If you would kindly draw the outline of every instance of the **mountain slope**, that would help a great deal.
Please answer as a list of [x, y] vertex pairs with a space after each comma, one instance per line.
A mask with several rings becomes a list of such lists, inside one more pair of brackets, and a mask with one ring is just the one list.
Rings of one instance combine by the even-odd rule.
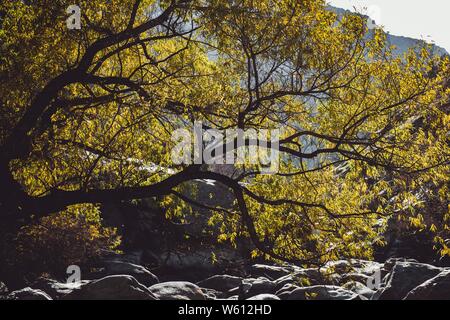
[[[406, 52], [411, 48], [416, 47], [421, 47], [427, 43], [423, 40], [417, 39], [402, 36], [394, 35], [387, 33], [387, 45], [392, 45], [396, 47], [394, 51], [394, 55], [401, 55]], [[327, 6], [329, 10], [335, 12], [339, 16], [343, 16], [347, 14], [355, 14], [355, 12], [348, 10], [331, 6]], [[449, 53], [443, 48], [433, 44], [432, 49], [433, 53], [440, 55], [448, 55]], [[361, 15], [369, 19], [370, 19], [367, 15]]]

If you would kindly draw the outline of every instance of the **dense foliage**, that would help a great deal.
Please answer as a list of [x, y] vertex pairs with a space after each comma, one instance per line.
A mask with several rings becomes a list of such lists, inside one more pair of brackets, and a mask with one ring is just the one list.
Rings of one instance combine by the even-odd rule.
[[50, 272], [60, 275], [65, 275], [67, 267], [71, 265], [85, 266], [89, 266], [99, 257], [116, 249], [120, 242], [120, 237], [118, 237], [114, 229], [102, 227], [100, 222], [99, 213], [85, 215], [86, 210], [82, 207], [73, 206], [68, 210], [64, 212], [42, 218], [39, 223], [23, 227], [20, 231], [16, 240], [17, 256], [15, 261], [9, 261], [14, 265], [21, 267], [23, 274], [34, 274], [39, 276], [41, 273]]
[[[428, 45], [412, 50], [404, 57], [395, 57], [385, 43], [383, 30], [368, 31], [364, 18], [354, 14], [341, 18], [326, 9], [324, 1], [312, 0], [255, 1], [247, 0], [176, 0], [170, 1], [138, 0], [78, 0], [82, 13], [82, 30], [67, 30], [65, 11], [72, 1], [54, 0], [1, 2], [0, 7], [0, 141], [1, 217], [4, 221], [44, 217], [79, 204], [90, 210], [103, 202], [161, 196], [173, 215], [184, 215], [187, 206], [196, 205], [184, 192], [190, 180], [211, 179], [227, 186], [236, 200], [231, 208], [212, 208], [210, 223], [220, 229], [219, 241], [233, 241], [238, 237], [249, 236], [255, 245], [254, 254], [283, 260], [310, 263], [341, 257], [371, 257], [373, 243], [383, 243], [379, 233], [386, 227], [386, 218], [394, 214], [420, 228], [431, 228], [437, 235], [438, 249], [450, 253], [444, 240], [449, 228], [448, 196], [449, 128], [447, 79], [449, 58], [434, 57]], [[175, 165], [171, 162], [172, 133], [176, 128], [191, 127], [196, 120], [218, 130], [231, 128], [283, 129], [280, 139], [281, 162], [279, 174], [263, 175], [258, 165], [245, 165], [233, 176], [210, 171], [207, 166]], [[427, 224], [419, 210], [426, 194], [443, 203], [439, 223]], [[27, 236], [39, 235], [44, 226], [85, 226], [53, 214]]]

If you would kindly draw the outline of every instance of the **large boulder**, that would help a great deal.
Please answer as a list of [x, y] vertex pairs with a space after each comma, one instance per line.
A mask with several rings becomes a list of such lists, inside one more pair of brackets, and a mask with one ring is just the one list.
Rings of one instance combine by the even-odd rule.
[[105, 265], [105, 271], [106, 275], [128, 275], [132, 276], [140, 283], [148, 287], [153, 285], [159, 283], [158, 277], [142, 266], [126, 262], [120, 261], [109, 261], [104, 263]]
[[115, 275], [113, 276], [108, 276], [99, 280], [89, 281], [65, 296], [64, 299], [71, 300], [157, 300], [157, 297], [146, 287], [138, 282], [134, 277], [126, 275]]
[[342, 288], [353, 292], [359, 295], [368, 299], [372, 298], [375, 292], [375, 291], [369, 288], [363, 284], [359, 282], [355, 281], [351, 281], [344, 284]]
[[280, 296], [284, 293], [289, 292], [287, 293], [294, 291], [296, 289], [300, 288], [300, 287], [292, 283], [286, 283], [283, 287], [276, 291], [275, 295]]
[[67, 283], [59, 282], [55, 280], [46, 278], [39, 278], [33, 283], [32, 287], [43, 291], [50, 295], [54, 299], [60, 299], [71, 293], [76, 290], [78, 290], [84, 285], [88, 284], [91, 281], [85, 280], [79, 282], [71, 283]]
[[217, 291], [217, 290], [206, 288], [201, 288], [201, 289], [204, 294], [206, 300], [215, 300], [224, 298], [229, 295], [227, 295], [222, 292]]
[[52, 298], [46, 293], [41, 290], [37, 289], [33, 289], [29, 287], [23, 289], [11, 292], [7, 297], [7, 300], [52, 300]]
[[366, 284], [370, 282], [373, 276], [378, 275], [382, 277], [388, 273], [383, 269], [384, 265], [378, 262], [353, 259], [332, 261], [325, 264], [321, 269], [321, 274], [324, 275], [322, 283], [315, 283], [317, 284], [340, 285], [344, 284], [350, 281], [357, 281]]
[[443, 271], [435, 277], [428, 280], [423, 283], [412, 290], [406, 295], [405, 300], [450, 300], [450, 270], [448, 269]]
[[318, 285], [329, 284], [329, 279], [325, 276], [317, 269], [310, 268], [312, 269], [301, 269], [295, 272], [284, 276], [275, 280], [277, 290], [282, 288], [286, 284], [290, 283], [294, 283], [301, 286], [309, 286]]
[[387, 281], [385, 287], [376, 292], [373, 299], [386, 300], [401, 300], [414, 288], [427, 280], [432, 278], [441, 272], [444, 269], [435, 267], [431, 265], [414, 262], [404, 261], [397, 261], [389, 275], [387, 277]]
[[354, 271], [350, 273], [371, 277], [378, 273], [380, 274], [381, 278], [382, 278], [388, 273], [385, 269], [385, 265], [384, 264], [373, 261], [359, 260], [351, 260]]
[[283, 300], [360, 300], [359, 295], [351, 291], [335, 286], [313, 286], [311, 287], [297, 288], [291, 291], [285, 291], [278, 296]]
[[244, 279], [240, 289], [241, 289], [241, 298], [245, 299], [254, 296], [262, 294], [271, 294], [275, 293], [277, 286], [275, 282], [263, 277], [255, 279], [254, 278]]
[[366, 284], [366, 285], [371, 282], [371, 277], [367, 275], [358, 273], [348, 273], [343, 275], [342, 275], [340, 279], [340, 283], [341, 285], [344, 284], [351, 282], [358, 282], [362, 284]]
[[266, 277], [270, 279], [278, 279], [282, 277], [293, 273], [300, 270], [300, 268], [293, 266], [277, 266], [258, 264], [256, 264], [251, 267], [251, 275], [254, 277]]
[[172, 282], [166, 282], [154, 285], [148, 288], [156, 297], [162, 300], [205, 300], [206, 296], [199, 286], [189, 282], [174, 281]]
[[325, 264], [322, 268], [328, 271], [333, 271], [338, 274], [341, 274], [353, 271], [354, 270], [353, 266], [351, 262], [347, 260], [339, 260], [337, 261], [330, 261]]
[[203, 288], [213, 289], [218, 291], [221, 292], [226, 292], [230, 290], [240, 286], [243, 282], [243, 278], [234, 276], [226, 275], [216, 275], [201, 281], [197, 283], [197, 285]]
[[390, 259], [386, 260], [383, 266], [384, 268], [388, 273], [391, 272], [394, 267], [397, 263], [408, 263], [406, 262], [413, 263], [418, 263], [420, 262], [414, 259], [404, 258], [388, 258]]

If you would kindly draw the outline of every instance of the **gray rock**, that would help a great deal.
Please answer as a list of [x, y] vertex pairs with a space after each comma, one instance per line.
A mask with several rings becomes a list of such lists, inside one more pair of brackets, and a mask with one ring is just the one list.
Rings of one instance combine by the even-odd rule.
[[431, 265], [412, 262], [397, 261], [393, 267], [391, 272], [388, 276], [386, 286], [375, 293], [372, 299], [387, 300], [401, 300], [414, 288], [427, 280], [432, 278], [441, 272], [443, 269], [435, 267]]
[[370, 276], [364, 274], [354, 273], [346, 273], [348, 274], [344, 274], [340, 279], [340, 284], [346, 284], [350, 282], [357, 282], [363, 284], [367, 284], [370, 280], [371, 279]]
[[173, 282], [167, 282], [154, 285], [148, 288], [156, 297], [162, 300], [203, 300], [207, 299], [200, 287], [192, 283], [188, 282], [175, 281]]
[[60, 299], [71, 293], [76, 290], [78, 290], [84, 285], [88, 284], [91, 281], [85, 280], [80, 282], [72, 283], [61, 283], [55, 280], [44, 278], [40, 278], [32, 284], [33, 288], [39, 289], [47, 293], [54, 299]]
[[241, 293], [243, 285], [240, 286], [235, 288], [234, 288], [228, 291], [227, 294], [229, 296], [239, 295]]
[[354, 271], [353, 273], [369, 276], [369, 277], [374, 275], [374, 273], [381, 271], [382, 277], [384, 276], [382, 271], [384, 267], [384, 264], [373, 261], [360, 260], [356, 260], [352, 259], [351, 262]]
[[391, 272], [393, 268], [397, 263], [402, 262], [419, 263], [418, 261], [414, 259], [402, 258], [389, 258], [384, 264], [384, 268], [387, 272]]
[[450, 300], [450, 270], [448, 269], [443, 271], [439, 274], [433, 278], [426, 281], [412, 290], [406, 295], [405, 300]]
[[203, 288], [208, 288], [216, 290], [222, 292], [226, 292], [241, 285], [243, 280], [241, 277], [237, 277], [228, 275], [216, 275], [201, 281], [197, 283], [197, 285]]
[[260, 301], [271, 300], [281, 300], [278, 296], [271, 294], [261, 294], [249, 298], [246, 300], [256, 300]]
[[0, 296], [5, 295], [8, 293], [8, 289], [6, 285], [2, 282], [0, 282]]
[[201, 288], [202, 292], [204, 293], [206, 301], [207, 300], [216, 300], [224, 297], [224, 294], [221, 292], [217, 291], [213, 289], [203, 288]]
[[286, 283], [282, 288], [277, 291], [276, 291], [275, 295], [280, 296], [284, 293], [288, 292], [292, 292], [294, 290], [300, 288], [300, 287], [292, 283]]
[[344, 290], [345, 289], [353, 292], [368, 299], [371, 299], [375, 292], [376, 291], [372, 290], [363, 284], [359, 282], [355, 281], [351, 281], [343, 285]]
[[276, 289], [274, 290], [279, 290], [285, 286], [285, 285], [292, 284], [296, 283], [296, 284], [300, 282], [300, 277], [296, 276], [299, 274], [292, 274], [280, 278], [274, 281], [276, 285]]
[[353, 271], [355, 269], [354, 268], [351, 262], [346, 260], [341, 260], [337, 261], [331, 261], [325, 264], [325, 265], [323, 268], [327, 270], [331, 269], [335, 271], [336, 273], [341, 274], [342, 274]]
[[266, 278], [261, 277], [256, 279], [244, 279], [241, 289], [242, 297], [246, 298], [254, 296], [261, 294], [270, 294], [275, 293], [277, 286], [276, 282], [270, 280]]
[[278, 296], [283, 300], [361, 300], [357, 293], [335, 286], [311, 286], [313, 287], [298, 288], [291, 291], [286, 291]]
[[159, 283], [159, 279], [152, 273], [144, 267], [142, 266], [126, 262], [118, 261], [109, 261], [105, 263], [105, 271], [106, 275], [128, 275], [132, 276], [139, 282], [144, 285], [148, 287], [153, 285]]
[[126, 275], [113, 275], [98, 280], [90, 281], [81, 285], [63, 298], [67, 300], [157, 300], [157, 297], [146, 287], [138, 282], [134, 277]]
[[300, 270], [300, 268], [293, 266], [275, 266], [259, 264], [258, 264], [251, 266], [251, 275], [254, 277], [266, 277], [272, 279], [278, 279], [282, 277], [293, 273]]
[[301, 270], [291, 274], [285, 276], [275, 280], [277, 286], [277, 290], [281, 288], [286, 284], [293, 283], [300, 286], [304, 286], [319, 285], [328, 284], [327, 279], [324, 277], [322, 275], [318, 269], [301, 269]]
[[321, 269], [323, 274], [329, 274], [326, 278], [324, 282], [318, 284], [340, 285], [344, 284], [350, 281], [357, 281], [362, 283], [367, 284], [370, 278], [377, 274], [381, 274], [381, 277], [385, 276], [388, 272], [383, 272], [383, 264], [376, 262], [363, 260], [352, 259], [348, 260], [344, 260], [334, 261], [329, 262]]
[[7, 300], [53, 300], [49, 295], [41, 290], [37, 289], [33, 289], [29, 287], [23, 289], [11, 292], [7, 297]]

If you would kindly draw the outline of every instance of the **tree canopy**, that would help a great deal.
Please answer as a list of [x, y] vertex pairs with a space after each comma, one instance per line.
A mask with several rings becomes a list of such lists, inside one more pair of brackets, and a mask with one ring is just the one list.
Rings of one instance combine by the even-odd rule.
[[[55, 0], [3, 1], [0, 5], [0, 142], [1, 220], [41, 217], [78, 205], [90, 206], [111, 201], [161, 197], [163, 205], [176, 214], [187, 212], [189, 206], [202, 206], [189, 197], [189, 181], [208, 178], [226, 186], [236, 201], [230, 208], [211, 207], [210, 223], [220, 228], [219, 240], [233, 242], [240, 236], [250, 237], [255, 246], [254, 254], [298, 263], [314, 263], [342, 256], [369, 257], [388, 216], [399, 213], [418, 227], [432, 227], [437, 234], [448, 230], [448, 210], [441, 225], [426, 226], [418, 213], [424, 193], [433, 192], [444, 202], [448, 201], [449, 129], [447, 78], [450, 60], [432, 55], [431, 47], [414, 48], [405, 56], [394, 56], [382, 30], [368, 30], [365, 18], [359, 15], [340, 17], [326, 8], [325, 0], [253, 0], [76, 0], [81, 10], [81, 30], [71, 30], [66, 27], [67, 8], [73, 1]], [[205, 165], [175, 165], [171, 159], [174, 129], [192, 126], [196, 120], [222, 132], [230, 128], [251, 129], [282, 129], [279, 145], [281, 156], [279, 173], [264, 175], [259, 165], [244, 164], [232, 175], [218, 172]], [[439, 235], [436, 240], [443, 250], [448, 250]]]

